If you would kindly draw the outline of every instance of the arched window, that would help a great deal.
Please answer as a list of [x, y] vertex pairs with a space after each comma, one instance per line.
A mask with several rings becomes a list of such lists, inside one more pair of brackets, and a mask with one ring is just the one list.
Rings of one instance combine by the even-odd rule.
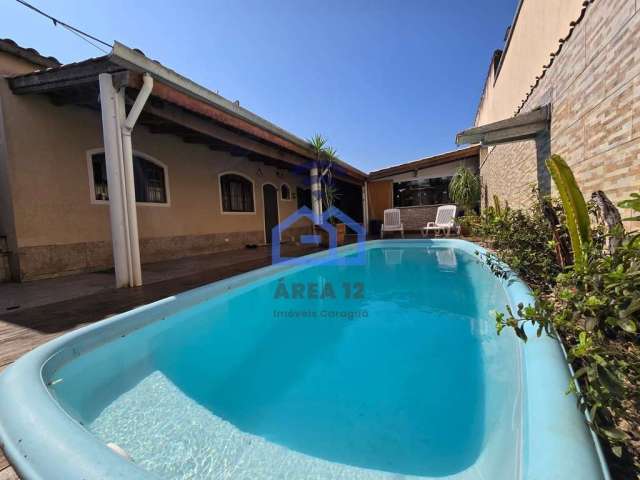
[[134, 177], [136, 200], [137, 202], [166, 203], [165, 174], [164, 169], [155, 163], [138, 156], [134, 155], [133, 160]]
[[291, 191], [288, 185], [286, 184], [282, 184], [281, 187], [281, 199], [284, 200], [291, 200]]
[[[167, 203], [166, 174], [164, 167], [139, 155], [133, 154], [133, 160], [134, 180], [136, 201], [142, 203]], [[91, 154], [91, 162], [93, 181], [93, 187], [94, 199], [98, 201], [109, 201], [108, 190], [105, 153], [101, 152]]]
[[245, 177], [237, 174], [229, 173], [220, 176], [220, 186], [222, 201], [222, 206], [223, 212], [254, 212], [253, 183]]

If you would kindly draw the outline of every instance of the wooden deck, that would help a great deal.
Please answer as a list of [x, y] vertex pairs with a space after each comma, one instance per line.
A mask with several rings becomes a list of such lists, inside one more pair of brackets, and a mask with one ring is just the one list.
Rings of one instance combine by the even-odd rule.
[[[117, 289], [105, 286], [85, 295], [75, 296], [61, 287], [59, 296], [65, 297], [74, 296], [61, 300], [54, 297], [49, 304], [42, 294], [38, 301], [21, 308], [0, 313], [0, 372], [22, 355], [43, 343], [69, 331], [145, 304], [197, 287], [271, 264], [271, 252], [269, 248], [260, 248], [255, 250], [242, 250], [188, 258], [143, 266], [143, 275], [156, 280], [142, 287], [131, 289]], [[14, 480], [19, 478], [0, 450], [0, 480]], [[313, 252], [315, 248], [288, 245], [282, 253], [287, 256], [297, 256]], [[77, 285], [77, 279], [66, 277], [57, 280], [56, 284]], [[5, 291], [17, 292], [22, 286], [5, 284]], [[37, 291], [39, 282], [32, 282], [22, 287]], [[0, 295], [6, 295], [3, 290], [0, 285]], [[49, 284], [41, 283], [46, 291]]]

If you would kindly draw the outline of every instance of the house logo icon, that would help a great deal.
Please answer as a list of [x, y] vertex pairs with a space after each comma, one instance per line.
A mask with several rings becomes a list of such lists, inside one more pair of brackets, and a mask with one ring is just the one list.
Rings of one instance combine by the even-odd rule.
[[[328, 254], [320, 257], [310, 259], [304, 257], [283, 257], [281, 250], [281, 234], [300, 220], [307, 219], [313, 224], [314, 220], [314, 213], [306, 206], [299, 209], [273, 228], [272, 233], [273, 242], [272, 247], [272, 264], [285, 263], [295, 265], [326, 264], [339, 265], [365, 265], [365, 246], [366, 236], [364, 227], [339, 209], [333, 206], [323, 212], [321, 224], [315, 226], [316, 229], [322, 229], [328, 235]], [[335, 226], [331, 222], [334, 218], [343, 223], [356, 234], [356, 242], [351, 246], [348, 254], [344, 255], [338, 250], [337, 233]], [[319, 233], [300, 235], [300, 243], [307, 245], [321, 245], [321, 237]]]

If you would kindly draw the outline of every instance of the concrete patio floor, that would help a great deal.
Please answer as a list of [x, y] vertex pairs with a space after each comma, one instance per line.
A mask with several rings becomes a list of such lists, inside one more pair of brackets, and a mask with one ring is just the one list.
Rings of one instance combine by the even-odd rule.
[[[22, 283], [0, 283], [0, 316], [30, 308], [92, 295], [101, 292], [112, 290], [115, 282], [113, 270], [77, 274]], [[147, 286], [174, 279], [231, 266], [239, 263], [261, 259], [271, 259], [271, 247], [259, 247], [255, 249], [245, 249], [183, 258], [147, 264], [143, 265], [143, 285]], [[285, 245], [283, 249], [284, 255], [296, 255], [311, 251], [308, 247]]]
[[[19, 357], [41, 344], [69, 331], [145, 304], [222, 279], [271, 264], [271, 247], [260, 247], [256, 249], [246, 249], [178, 259], [143, 265], [143, 287], [127, 289], [115, 289], [113, 271], [88, 273], [22, 283], [0, 283], [0, 372]], [[298, 256], [318, 251], [317, 247], [293, 245], [283, 245], [283, 256]], [[0, 480], [13, 480], [19, 478], [0, 450]]]

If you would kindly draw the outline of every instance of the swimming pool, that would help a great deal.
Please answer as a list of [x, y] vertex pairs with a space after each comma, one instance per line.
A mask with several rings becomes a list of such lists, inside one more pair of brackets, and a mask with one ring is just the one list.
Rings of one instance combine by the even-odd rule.
[[[245, 274], [148, 305], [66, 335], [31, 352], [0, 375], [0, 437], [11, 460], [25, 478], [293, 478], [388, 479], [411, 478], [492, 479], [607, 478], [606, 468], [572, 397], [565, 394], [569, 378], [558, 343], [548, 338], [533, 339], [525, 346], [508, 331], [497, 337], [490, 311], [528, 299], [529, 294], [522, 282], [498, 282], [475, 253], [478, 246], [459, 240], [387, 240], [366, 243], [363, 265], [323, 263], [326, 253], [311, 255], [312, 264], [295, 266], [277, 265]], [[133, 459], [127, 462], [105, 445], [115, 443]], [[355, 246], [341, 247], [340, 256], [354, 256]]]

